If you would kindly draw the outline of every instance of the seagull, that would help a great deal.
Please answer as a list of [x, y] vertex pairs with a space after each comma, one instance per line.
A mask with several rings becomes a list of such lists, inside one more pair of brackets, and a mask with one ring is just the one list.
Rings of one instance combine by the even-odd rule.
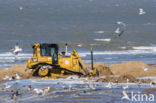
[[31, 85], [28, 85], [26, 86], [28, 90], [32, 90], [33, 89]]
[[127, 91], [122, 91], [122, 93], [123, 95], [121, 99], [124, 100], [122, 99], [130, 100], [130, 99], [127, 93], [125, 92]]
[[142, 66], [144, 67], [142, 67], [144, 71], [148, 71], [149, 68]]
[[115, 24], [121, 25], [125, 27], [126, 25], [126, 24], [120, 21], [117, 21]]
[[151, 81], [150, 84], [151, 87], [154, 87], [155, 83], [156, 82]]
[[62, 88], [65, 89], [65, 85], [63, 84], [62, 83]]
[[42, 95], [43, 94], [43, 90], [38, 88], [34, 88], [33, 92], [34, 90], [38, 95]]
[[48, 87], [41, 89], [43, 90], [43, 94], [41, 95], [44, 95], [49, 92], [51, 88], [48, 86]]
[[72, 86], [73, 85], [69, 84], [69, 90], [72, 90]]
[[4, 80], [11, 80], [14, 79], [10, 76], [6, 75], [3, 79]]
[[12, 91], [13, 93], [11, 96], [12, 99], [16, 98], [19, 94], [20, 95], [18, 90], [14, 90]]
[[139, 8], [139, 15], [143, 15], [147, 13], [141, 8]]
[[110, 82], [104, 87], [112, 88], [112, 83]]
[[93, 84], [90, 84], [89, 87], [94, 90], [96, 89]]
[[124, 32], [124, 30], [121, 30], [118, 26], [117, 28], [114, 32], [114, 34], [118, 36], [119, 38]]
[[125, 90], [129, 88], [129, 86], [127, 85], [125, 86], [121, 87]]
[[127, 81], [127, 85], [129, 85], [129, 79], [125, 80]]
[[127, 83], [126, 84], [128, 85], [121, 87], [125, 90], [129, 88], [129, 79], [127, 79]]
[[7, 89], [11, 88], [11, 85], [6, 84], [5, 87], [5, 89]]
[[36, 88], [34, 88], [34, 91], [39, 95], [44, 95], [50, 91], [51, 90], [55, 88], [52, 88], [48, 86], [48, 87], [42, 89]]
[[23, 6], [19, 6], [18, 10], [21, 11], [23, 10]]
[[7, 75], [2, 79], [4, 80], [8, 80], [9, 78], [9, 76]]
[[20, 74], [16, 74], [16, 77], [15, 78], [19, 80], [20, 79], [22, 78], [18, 75]]
[[13, 50], [13, 54], [15, 55], [19, 55], [17, 54], [22, 51], [22, 48], [20, 48], [17, 42], [16, 45], [15, 44], [14, 49], [11, 50]]
[[119, 38], [124, 32], [124, 30], [126, 26], [126, 24], [120, 21], [117, 21], [115, 24], [119, 25], [118, 26], [114, 32], [113, 35], [117, 35]]

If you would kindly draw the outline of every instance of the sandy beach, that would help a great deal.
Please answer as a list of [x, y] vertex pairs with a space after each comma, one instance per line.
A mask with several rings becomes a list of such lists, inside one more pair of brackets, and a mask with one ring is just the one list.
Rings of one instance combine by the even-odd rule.
[[[143, 62], [139, 61], [131, 61], [129, 62], [125, 62], [118, 64], [106, 65], [102, 63], [98, 63], [94, 64], [94, 68], [98, 73], [99, 74], [97, 78], [96, 76], [97, 81], [104, 82], [116, 82], [125, 83], [127, 79], [131, 80], [128, 82], [139, 82], [138, 77], [155, 77], [156, 75], [156, 66], [154, 65], [149, 65]], [[26, 69], [24, 65], [18, 64], [15, 65], [7, 69], [0, 69], [0, 75], [1, 73], [0, 81], [2, 82], [7, 80], [9, 80], [4, 78], [7, 76], [8, 76], [12, 78], [11, 80], [16, 80], [16, 75], [18, 75], [21, 77], [17, 79], [29, 79], [34, 78], [31, 73], [31, 70]], [[150, 82], [149, 78], [148, 80], [142, 80], [142, 82]], [[88, 66], [86, 67], [90, 69], [91, 67], [90, 65], [86, 65]]]

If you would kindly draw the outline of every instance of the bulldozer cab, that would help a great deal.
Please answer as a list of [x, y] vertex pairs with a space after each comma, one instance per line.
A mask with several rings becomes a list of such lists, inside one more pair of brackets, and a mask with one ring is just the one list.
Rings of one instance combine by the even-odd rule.
[[40, 50], [41, 56], [51, 56], [52, 58], [52, 62], [53, 60], [52, 64], [58, 64], [58, 45], [56, 44], [41, 44], [40, 46]]
[[51, 44], [43, 43], [45, 44], [40, 44], [40, 46], [35, 45], [31, 48], [33, 48], [33, 55], [36, 56], [37, 56], [37, 48], [41, 49], [40, 50], [40, 56], [45, 57], [52, 57], [52, 64], [58, 64], [58, 45], [56, 44]]

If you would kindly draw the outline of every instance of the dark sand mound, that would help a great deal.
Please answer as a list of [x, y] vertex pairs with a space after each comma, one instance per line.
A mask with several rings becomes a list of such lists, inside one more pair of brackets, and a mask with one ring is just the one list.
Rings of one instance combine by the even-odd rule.
[[[107, 76], [106, 78], [99, 78], [95, 81], [98, 82], [110, 82], [123, 83], [128, 83], [126, 82], [135, 83], [140, 83], [138, 82], [143, 83], [149, 83], [152, 81], [149, 79], [143, 79], [141, 80], [137, 79], [133, 76], [128, 74], [129, 75], [122, 75], [118, 77], [111, 77]], [[128, 81], [127, 82], [127, 80], [128, 80]]]
[[[118, 75], [125, 75], [129, 74], [135, 77], [151, 76], [156, 76], [156, 68], [152, 68], [152, 66], [150, 66], [144, 63], [144, 62], [131, 61], [129, 62], [124, 62], [120, 64], [114, 64], [109, 66], [111, 71], [112, 71], [113, 74]], [[147, 69], [149, 70], [146, 70]]]
[[109, 76], [105, 78], [100, 78], [95, 81], [100, 82], [113, 82], [126, 83], [128, 79], [128, 83], [129, 82], [133, 83], [136, 82], [140, 81], [138, 80], [134, 77], [131, 75], [122, 75], [118, 77], [109, 77]]
[[124, 83], [128, 82], [127, 81], [128, 79], [128, 81], [133, 83], [134, 82], [138, 82], [138, 80], [133, 76], [129, 74], [127, 75], [120, 75], [122, 76], [118, 77], [118, 81]]
[[30, 78], [31, 76], [31, 72], [29, 70], [25, 71], [25, 69], [24, 65], [16, 64], [18, 65], [15, 65], [7, 69], [0, 69], [0, 73], [1, 77], [0, 75], [0, 81], [3, 81], [3, 78], [7, 75], [11, 77], [13, 77], [14, 80], [15, 78], [17, 73], [21, 78], [22, 79]]
[[[98, 63], [94, 64], [94, 69], [96, 69], [97, 73], [98, 71], [99, 76], [109, 75], [113, 75], [113, 74], [108, 66], [102, 63]], [[88, 65], [87, 68], [91, 69], [91, 65]]]

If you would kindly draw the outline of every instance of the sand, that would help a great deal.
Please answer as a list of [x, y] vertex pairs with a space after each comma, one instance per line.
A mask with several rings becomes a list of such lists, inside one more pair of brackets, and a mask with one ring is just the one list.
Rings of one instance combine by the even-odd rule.
[[[124, 83], [128, 81], [127, 80], [128, 78], [129, 82], [138, 82], [139, 80], [135, 78], [137, 77], [154, 76], [156, 76], [156, 66], [154, 65], [147, 65], [146, 63], [137, 61], [132, 61], [128, 62], [122, 62], [124, 63], [110, 65], [108, 66], [102, 63], [98, 63], [94, 64], [94, 68], [98, 73], [98, 79], [95, 81], [106, 82], [120, 82]], [[20, 79], [23, 79], [32, 78], [30, 70], [25, 71], [25, 66], [20, 64], [18, 64], [6, 69], [0, 69], [0, 75], [1, 73], [0, 80], [1, 81], [5, 81], [3, 80], [6, 76], [7, 75], [12, 77], [12, 79], [16, 79], [16, 74], [20, 75]], [[141, 82], [146, 83], [146, 82], [150, 82], [152, 80], [141, 80]], [[90, 69], [91, 69], [91, 65], [87, 65], [87, 68]], [[119, 76], [117, 77], [111, 77], [113, 76]]]
[[[126, 83], [127, 81], [128, 79], [128, 81], [133, 83], [134, 81], [134, 83], [138, 82], [143, 83], [148, 83], [152, 81], [149, 79], [145, 79], [139, 80], [135, 78], [137, 77], [154, 76], [156, 76], [156, 69], [155, 65], [151, 65], [153, 66], [147, 64], [143, 62], [137, 61], [131, 61], [129, 62], [125, 62], [118, 64], [113, 64], [108, 66], [102, 63], [98, 63], [94, 64], [94, 68], [98, 71], [99, 75], [99, 78], [95, 81], [100, 82], [117, 82]], [[120, 77], [115, 77], [115, 76], [113, 77], [109, 75], [115, 75]], [[91, 68], [91, 65], [86, 66], [89, 68]], [[105, 76], [104, 78], [102, 77]]]
[[7, 76], [12, 77], [12, 79], [16, 79], [16, 75], [17, 73], [20, 77], [20, 79], [26, 79], [31, 77], [31, 71], [29, 70], [26, 71], [24, 65], [18, 64], [16, 65], [15, 65], [7, 69], [0, 69], [0, 75], [1, 73], [0, 80], [1, 81], [5, 81], [3, 79]]
[[124, 63], [110, 65], [109, 67], [113, 74], [118, 75], [127, 75], [129, 74], [135, 77], [139, 77], [152, 76], [156, 76], [156, 68], [152, 66], [148, 65], [143, 62], [137, 61], [132, 61], [128, 62], [122, 62]]
[[[152, 76], [156, 76], [156, 66], [154, 65], [149, 65], [143, 62], [137, 61], [128, 61], [130, 62], [125, 62], [118, 64], [113, 64], [108, 66], [102, 63], [98, 63], [94, 64], [94, 69], [96, 69], [99, 74], [99, 76], [110, 75], [131, 75], [135, 77], [139, 77]], [[92, 65], [87, 65], [87, 69], [88, 67], [90, 70], [91, 66]]]

